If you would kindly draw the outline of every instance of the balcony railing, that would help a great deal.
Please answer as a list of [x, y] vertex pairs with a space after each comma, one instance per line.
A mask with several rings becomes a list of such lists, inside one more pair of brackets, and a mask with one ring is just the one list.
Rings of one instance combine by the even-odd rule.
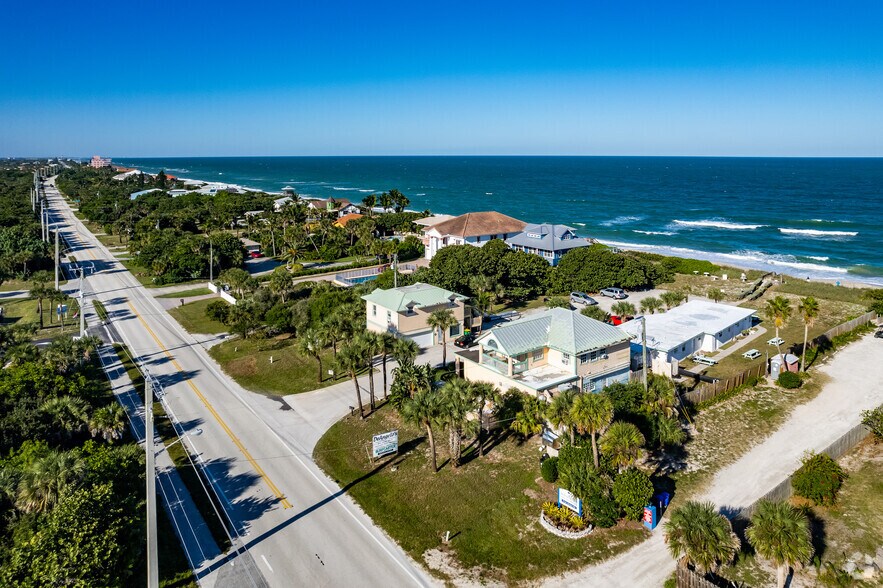
[[519, 374], [528, 370], [528, 361], [517, 362], [513, 363], [513, 375]]
[[487, 354], [483, 354], [481, 361], [482, 364], [488, 366], [504, 375], [508, 375], [508, 363], [495, 358]]

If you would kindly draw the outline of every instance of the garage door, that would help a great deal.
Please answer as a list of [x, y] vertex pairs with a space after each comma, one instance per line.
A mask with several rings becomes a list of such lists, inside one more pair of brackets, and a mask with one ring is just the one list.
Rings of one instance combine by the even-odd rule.
[[416, 343], [422, 348], [430, 348], [434, 343], [432, 330], [426, 332], [410, 335], [408, 337]]

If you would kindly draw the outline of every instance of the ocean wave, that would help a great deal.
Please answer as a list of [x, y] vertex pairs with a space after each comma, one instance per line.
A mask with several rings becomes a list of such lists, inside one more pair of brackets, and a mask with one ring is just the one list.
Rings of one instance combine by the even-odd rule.
[[722, 257], [728, 258], [740, 261], [754, 261], [777, 267], [786, 267], [799, 270], [812, 272], [844, 274], [848, 272], [847, 268], [804, 262], [799, 261], [795, 256], [784, 254], [767, 254], [762, 252], [750, 250], [742, 250], [727, 254], [721, 254]]
[[818, 261], [828, 261], [830, 258], [827, 256], [805, 256], [809, 259], [812, 259]]
[[415, 196], [424, 196], [427, 194], [425, 193], [419, 193], [415, 194]]
[[606, 226], [606, 227], [618, 225], [626, 224], [643, 220], [647, 217], [643, 216], [637, 216], [628, 215], [624, 216], [619, 216], [613, 219], [608, 220], [600, 223], [601, 226]]
[[823, 219], [816, 218], [810, 219], [805, 222], [824, 223], [852, 224], [854, 221], [845, 220], [841, 220]]
[[358, 191], [359, 189], [358, 188], [346, 187], [342, 187], [334, 186], [333, 185], [332, 190], [339, 191]]
[[766, 226], [762, 224], [746, 224], [738, 223], [722, 220], [707, 220], [691, 221], [674, 219], [673, 223], [677, 225], [692, 227], [713, 228], [732, 230], [754, 230]]
[[371, 193], [376, 192], [375, 190], [367, 189], [358, 189], [358, 192], [363, 193]]
[[633, 229], [633, 232], [641, 234], [650, 235], [654, 235], [671, 236], [677, 233], [670, 231], [653, 231], [641, 230]]
[[826, 238], [827, 237], [853, 237], [859, 234], [857, 231], [841, 231], [831, 230], [805, 229], [785, 228], [779, 227], [778, 231], [784, 234]]
[[575, 222], [571, 224], [573, 224], [577, 226], [586, 226], [586, 223]]
[[169, 168], [164, 171], [182, 173], [190, 173], [190, 169], [178, 168]]

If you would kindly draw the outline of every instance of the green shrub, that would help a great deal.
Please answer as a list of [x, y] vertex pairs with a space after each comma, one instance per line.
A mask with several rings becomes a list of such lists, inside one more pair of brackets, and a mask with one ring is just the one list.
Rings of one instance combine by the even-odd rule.
[[787, 389], [794, 389], [798, 388], [802, 385], [802, 381], [799, 375], [793, 372], [786, 371], [779, 374], [777, 381], [778, 385]]
[[541, 469], [541, 473], [544, 480], [550, 483], [556, 482], [558, 478], [558, 457], [550, 457], [542, 462]]
[[620, 508], [614, 500], [602, 493], [596, 493], [591, 496], [586, 504], [592, 519], [597, 527], [604, 528], [608, 528], [613, 526], [618, 522], [620, 515]]
[[226, 324], [229, 316], [230, 309], [230, 305], [222, 300], [215, 300], [206, 305], [205, 314], [207, 318]]
[[648, 476], [643, 472], [635, 468], [631, 468], [616, 476], [612, 491], [615, 499], [627, 518], [639, 521], [643, 513], [643, 509], [649, 502], [653, 494], [653, 486]]
[[874, 436], [876, 441], [880, 441], [883, 440], [883, 405], [872, 410], [867, 410], [862, 412], [862, 422], [871, 432]]
[[558, 528], [573, 531], [580, 531], [584, 529], [588, 526], [588, 521], [566, 507], [560, 507], [551, 502], [545, 502], [542, 506], [542, 511], [546, 518]]
[[846, 477], [846, 473], [835, 461], [825, 454], [811, 454], [803, 459], [801, 467], [793, 474], [791, 483], [795, 494], [813, 501], [818, 504], [829, 505], [834, 504], [837, 493]]

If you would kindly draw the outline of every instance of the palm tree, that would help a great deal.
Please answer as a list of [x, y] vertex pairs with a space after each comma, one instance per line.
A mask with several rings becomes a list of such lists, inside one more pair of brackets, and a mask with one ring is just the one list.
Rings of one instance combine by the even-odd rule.
[[620, 317], [630, 316], [634, 316], [637, 312], [635, 306], [631, 303], [623, 301], [619, 301], [612, 305], [611, 310], [614, 314]]
[[765, 316], [774, 322], [777, 343], [776, 345], [778, 353], [781, 357], [781, 348], [778, 342], [779, 336], [779, 330], [786, 322], [790, 317], [792, 309], [789, 300], [782, 296], [778, 296], [768, 301], [764, 311]]
[[598, 306], [589, 306], [583, 309], [579, 312], [584, 316], [602, 322], [606, 322], [609, 318], [609, 314]]
[[61, 433], [68, 434], [72, 434], [81, 430], [87, 421], [86, 404], [82, 399], [70, 396], [62, 396], [49, 399], [42, 404], [40, 408], [52, 418], [54, 424], [57, 425]]
[[723, 291], [718, 288], [710, 288], [707, 292], [707, 297], [716, 303], [718, 303], [725, 298]]
[[458, 323], [452, 311], [448, 309], [441, 309], [433, 312], [427, 317], [427, 325], [441, 334], [442, 351], [443, 355], [442, 368], [446, 367], [446, 340], [447, 334], [450, 328], [458, 324]]
[[440, 414], [440, 396], [432, 390], [426, 389], [416, 393], [413, 398], [406, 400], [402, 407], [401, 414], [405, 421], [425, 428], [431, 452], [433, 472], [438, 473], [437, 454], [434, 437], [433, 426], [439, 422]]
[[731, 561], [740, 547], [740, 541], [732, 529], [730, 521], [722, 515], [717, 513], [713, 503], [689, 501], [680, 507], [673, 510], [668, 520], [664, 525], [666, 542], [673, 557], [683, 566], [693, 565], [703, 573], [716, 569], [719, 564]]
[[89, 431], [92, 437], [100, 436], [106, 441], [111, 442], [122, 438], [122, 436], [126, 421], [126, 416], [123, 407], [115, 402], [107, 406], [95, 410], [88, 422]]
[[597, 442], [597, 435], [609, 425], [613, 418], [613, 407], [609, 398], [605, 395], [588, 393], [579, 395], [574, 401], [572, 409], [572, 418], [575, 425], [581, 434], [590, 433], [595, 467], [600, 468], [599, 457]]
[[399, 364], [400, 366], [405, 363], [413, 363], [419, 354], [420, 350], [416, 342], [410, 339], [404, 338], [396, 338], [393, 346], [392, 355]]
[[477, 422], [471, 419], [474, 409], [474, 390], [470, 382], [460, 378], [454, 378], [446, 383], [440, 391], [441, 402], [440, 421], [448, 431], [451, 461], [454, 468], [459, 467], [462, 453], [462, 442], [464, 435], [475, 431]]
[[820, 311], [820, 306], [817, 300], [813, 297], [806, 297], [801, 300], [798, 306], [798, 311], [801, 315], [805, 324], [801, 363], [801, 371], [806, 371], [806, 366], [805, 361], [808, 336], [808, 330], [813, 327], [815, 321]]
[[644, 299], [640, 302], [640, 309], [643, 314], [647, 314], [648, 313], [653, 314], [663, 306], [662, 301], [658, 298], [650, 296]]
[[51, 451], [50, 453], [33, 461], [23, 474], [19, 482], [16, 497], [16, 507], [27, 513], [44, 511], [56, 503], [64, 490], [78, 482], [84, 476], [86, 469], [83, 460], [73, 452]]
[[366, 331], [359, 334], [355, 339], [358, 346], [362, 349], [364, 362], [368, 369], [370, 405], [372, 412], [376, 409], [375, 396], [374, 373], [374, 358], [380, 351], [381, 344], [379, 334], [372, 331]]
[[360, 386], [358, 380], [358, 373], [362, 370], [365, 365], [365, 351], [362, 347], [359, 340], [357, 339], [348, 342], [343, 346], [337, 356], [336, 361], [340, 368], [348, 374], [354, 384], [360, 416], [363, 420], [366, 416], [364, 412]]
[[575, 424], [573, 420], [572, 411], [573, 404], [578, 393], [577, 389], [573, 388], [569, 388], [555, 395], [545, 412], [546, 417], [554, 427], [564, 427], [570, 434], [571, 445], [575, 445]]
[[[38, 303], [37, 308], [39, 316], [39, 328], [43, 330], [44, 326], [43, 315], [44, 311], [43, 300], [50, 297], [52, 289], [46, 287], [45, 283], [35, 281], [32, 285], [30, 292], [30, 296], [37, 299]], [[50, 314], [50, 321], [51, 319], [51, 312]]]
[[339, 307], [336, 311], [326, 317], [323, 322], [321, 327], [325, 335], [326, 340], [331, 343], [333, 352], [336, 358], [337, 352], [337, 346], [338, 342], [347, 338], [352, 332], [353, 320]]
[[525, 438], [538, 433], [542, 432], [544, 425], [544, 417], [541, 403], [536, 397], [524, 397], [522, 405], [522, 409], [518, 411], [510, 425], [510, 429]]
[[398, 340], [391, 334], [387, 332], [379, 334], [379, 351], [381, 355], [381, 359], [383, 375], [383, 383], [384, 401], [387, 397], [388, 387], [388, 380], [387, 363], [389, 356], [393, 354]]
[[327, 340], [322, 331], [312, 328], [308, 328], [298, 339], [298, 345], [301, 353], [314, 357], [318, 363], [317, 382], [321, 383], [323, 378], [322, 359], [321, 354], [323, 350], [327, 345]]
[[661, 416], [667, 418], [672, 418], [677, 414], [676, 405], [676, 396], [674, 383], [670, 378], [657, 374], [650, 374], [648, 381], [648, 388], [645, 397], [645, 410], [651, 414]]
[[807, 516], [786, 502], [761, 501], [751, 519], [751, 526], [745, 531], [746, 538], [759, 555], [773, 562], [777, 567], [777, 588], [784, 588], [788, 569], [808, 561], [812, 555], [813, 551], [810, 527]]
[[483, 418], [485, 406], [489, 401], [496, 403], [500, 401], [500, 395], [494, 384], [487, 382], [472, 382], [473, 396], [478, 416], [477, 443], [479, 451], [479, 456], [484, 456], [484, 447], [482, 435], [483, 431]]
[[620, 471], [625, 467], [631, 465], [640, 457], [641, 449], [645, 441], [644, 437], [634, 424], [623, 421], [616, 421], [611, 424], [600, 440], [601, 449], [613, 465]]
[[674, 307], [679, 305], [683, 300], [684, 295], [681, 293], [673, 291], [666, 291], [661, 294], [659, 298], [666, 308], [667, 311]]

